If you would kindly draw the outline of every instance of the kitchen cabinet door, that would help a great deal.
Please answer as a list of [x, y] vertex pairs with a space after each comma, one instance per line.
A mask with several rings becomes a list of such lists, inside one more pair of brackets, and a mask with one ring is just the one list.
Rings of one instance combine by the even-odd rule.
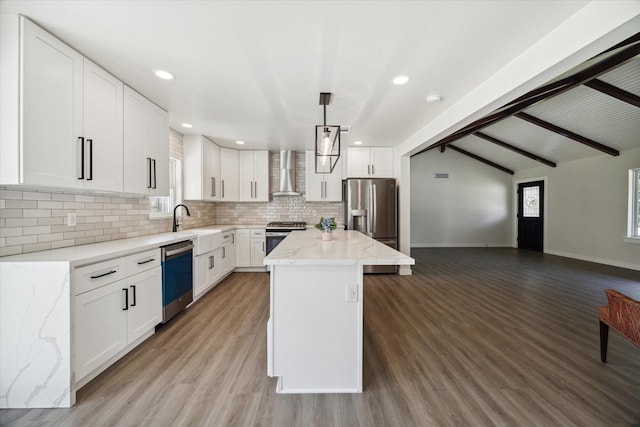
[[372, 176], [378, 178], [393, 178], [394, 176], [393, 172], [394, 152], [393, 147], [371, 147]]
[[126, 278], [75, 296], [75, 342], [76, 350], [75, 371], [76, 381], [81, 379], [120, 352], [127, 344], [127, 315], [124, 294], [127, 288]]
[[134, 275], [127, 278], [128, 296], [128, 300], [129, 304], [127, 312], [127, 342], [130, 343], [141, 337], [157, 325], [162, 322], [162, 270], [160, 266]]
[[[81, 156], [80, 138], [83, 134], [83, 56], [53, 36], [30, 21], [21, 18], [22, 66], [21, 84], [22, 92], [21, 104], [22, 116], [21, 163], [22, 176], [17, 183], [23, 184], [74, 188], [83, 187], [83, 181], [79, 180]], [[1, 141], [4, 145], [10, 141]]]
[[347, 150], [347, 162], [348, 178], [365, 178], [370, 177], [370, 151], [368, 147], [349, 147]]
[[145, 149], [147, 149], [148, 157], [152, 159], [152, 164], [153, 170], [151, 174], [153, 181], [149, 194], [153, 196], [169, 196], [170, 187], [169, 182], [169, 134], [168, 113], [159, 107], [147, 100], [145, 120]]
[[347, 150], [347, 178], [366, 178], [370, 177], [383, 178], [393, 178], [393, 169], [394, 153], [392, 147], [349, 147]]
[[269, 202], [269, 155], [268, 151], [254, 151], [254, 178], [256, 182], [255, 201]]
[[263, 267], [263, 261], [265, 257], [265, 239], [251, 239], [251, 267]]
[[196, 135], [189, 135], [184, 137], [183, 144], [185, 189], [184, 199], [189, 200], [200, 200], [215, 201], [219, 200], [220, 192], [220, 148], [210, 140], [202, 136]]
[[84, 58], [84, 99], [83, 106], [84, 118], [83, 122], [85, 143], [85, 188], [89, 189], [119, 192], [123, 192], [123, 83], [90, 61]]
[[[306, 151], [306, 201], [325, 201], [329, 202], [342, 200], [342, 164], [340, 158], [332, 173], [323, 174], [315, 172], [315, 153], [312, 151]], [[328, 165], [326, 168], [328, 172]]]
[[169, 136], [168, 117], [166, 112], [155, 105], [131, 88], [125, 86], [124, 91], [124, 193], [145, 194], [156, 196], [167, 196], [169, 192], [169, 173], [168, 169], [169, 149]]
[[220, 201], [240, 201], [239, 190], [239, 155], [237, 150], [221, 147], [220, 150], [220, 187]]
[[267, 202], [269, 199], [269, 164], [268, 151], [239, 151], [239, 167], [240, 175], [239, 179], [240, 185], [240, 201], [258, 201]]
[[250, 229], [237, 229], [235, 241], [236, 241], [236, 267], [251, 267], [251, 248]]

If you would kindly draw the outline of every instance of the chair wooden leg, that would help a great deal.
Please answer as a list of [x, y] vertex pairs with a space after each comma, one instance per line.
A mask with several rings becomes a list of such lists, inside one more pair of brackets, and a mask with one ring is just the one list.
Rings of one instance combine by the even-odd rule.
[[600, 320], [600, 344], [601, 362], [606, 363], [607, 352], [608, 342], [608, 335], [609, 329], [609, 325]]

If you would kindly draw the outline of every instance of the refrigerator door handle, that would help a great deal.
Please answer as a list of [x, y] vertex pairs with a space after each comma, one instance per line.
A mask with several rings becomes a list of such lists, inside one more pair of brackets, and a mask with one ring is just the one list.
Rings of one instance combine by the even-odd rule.
[[371, 185], [369, 186], [368, 187], [368, 211], [366, 228], [367, 234], [371, 236], [372, 234], [372, 224], [374, 219], [373, 204], [373, 186]]
[[376, 233], [377, 210], [377, 197], [376, 199], [377, 188], [376, 184], [371, 184], [372, 192], [371, 190], [372, 209], [370, 210], [371, 214], [371, 233], [374, 234]]

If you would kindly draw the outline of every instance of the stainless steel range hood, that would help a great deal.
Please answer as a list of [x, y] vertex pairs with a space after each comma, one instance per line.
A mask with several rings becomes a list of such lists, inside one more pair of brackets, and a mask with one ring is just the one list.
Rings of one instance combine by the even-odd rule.
[[280, 182], [279, 191], [273, 193], [273, 196], [298, 196], [301, 194], [295, 190], [296, 181], [295, 176], [295, 170], [296, 156], [294, 151], [282, 150], [280, 153]]

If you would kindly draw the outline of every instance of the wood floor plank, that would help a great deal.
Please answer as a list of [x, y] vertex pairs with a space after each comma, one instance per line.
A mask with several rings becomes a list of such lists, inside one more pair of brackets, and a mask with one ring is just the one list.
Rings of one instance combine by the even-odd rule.
[[268, 273], [234, 273], [170, 323], [159, 328], [156, 334], [79, 391], [77, 405], [70, 409], [0, 410], [0, 426], [339, 426], [560, 425], [599, 426], [640, 424], [640, 349], [614, 332], [610, 336], [608, 364], [599, 362], [598, 306], [607, 304], [604, 289], [613, 288], [640, 300], [640, 272], [507, 248], [440, 248], [413, 250], [417, 262], [413, 276], [373, 275], [365, 276], [364, 307], [364, 390], [363, 394], [307, 395], [279, 395], [275, 393], [276, 379], [266, 377], [266, 324], [269, 313]]

